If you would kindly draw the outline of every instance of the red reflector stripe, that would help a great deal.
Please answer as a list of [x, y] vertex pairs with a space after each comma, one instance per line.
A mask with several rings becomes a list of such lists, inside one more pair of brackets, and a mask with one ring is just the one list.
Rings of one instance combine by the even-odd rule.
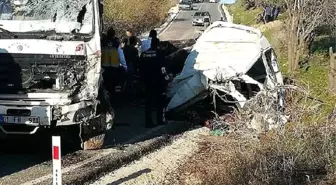
[[59, 153], [59, 147], [57, 146], [53, 146], [53, 159], [58, 160], [59, 160], [60, 155], [59, 157], [60, 154]]

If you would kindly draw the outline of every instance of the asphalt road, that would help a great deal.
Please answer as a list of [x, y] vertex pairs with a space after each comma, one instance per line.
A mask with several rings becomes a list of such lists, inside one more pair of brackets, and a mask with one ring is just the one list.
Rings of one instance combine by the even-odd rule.
[[192, 26], [191, 21], [192, 15], [193, 15], [195, 11], [209, 11], [209, 12], [211, 16], [211, 22], [218, 21], [220, 20], [222, 15], [221, 11], [220, 4], [216, 3], [197, 3], [199, 4], [194, 4], [194, 10], [190, 11], [188, 10], [184, 10], [180, 11], [180, 12], [173, 23], [159, 36], [160, 40], [183, 40], [187, 39], [196, 38], [200, 33], [199, 29], [200, 30], [205, 29], [201, 26]]
[[[0, 185], [22, 184], [33, 180], [51, 173], [52, 164], [50, 160], [51, 158], [51, 141], [45, 136], [34, 138], [17, 142], [11, 142], [1, 143], [0, 156]], [[105, 147], [110, 148], [126, 144], [131, 144], [142, 134], [150, 130], [144, 128], [144, 110], [140, 107], [121, 105], [116, 110], [116, 128], [107, 133]], [[197, 37], [199, 33], [198, 30], [203, 28], [192, 27], [191, 22], [191, 16], [196, 10], [192, 11], [181, 11], [173, 23], [159, 36], [161, 40], [180, 40], [189, 39]], [[74, 152], [69, 150], [64, 152], [62, 158], [62, 164], [63, 168], [68, 167], [79, 162], [97, 155], [101, 151], [76, 151]], [[203, 11], [209, 11], [213, 21], [220, 20], [221, 14], [218, 3], [200, 3], [196, 5], [197, 9]]]

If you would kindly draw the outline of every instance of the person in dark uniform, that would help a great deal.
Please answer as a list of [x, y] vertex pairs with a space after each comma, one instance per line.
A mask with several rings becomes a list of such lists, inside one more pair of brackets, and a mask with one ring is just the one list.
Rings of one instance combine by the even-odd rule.
[[153, 122], [152, 115], [152, 107], [155, 102], [157, 112], [156, 113], [156, 117], [157, 125], [161, 125], [164, 124], [164, 115], [163, 117], [164, 112], [165, 102], [166, 98], [165, 93], [167, 85], [168, 76], [165, 71], [165, 58], [163, 52], [159, 48], [159, 40], [155, 38], [152, 38], [151, 43], [151, 47], [147, 50], [142, 53], [140, 57], [140, 68], [141, 76], [144, 82], [146, 91], [146, 102], [145, 119], [147, 128], [151, 128], [155, 126]]
[[267, 23], [271, 21], [272, 19], [272, 10], [270, 6], [268, 5], [264, 5], [264, 17], [265, 23]]
[[128, 94], [128, 99], [129, 101], [133, 101], [135, 97], [135, 92], [133, 92], [132, 85], [134, 78], [134, 76], [138, 70], [139, 66], [139, 52], [137, 48], [136, 47], [137, 42], [136, 37], [130, 37], [127, 45], [125, 45], [123, 49], [127, 65], [127, 78], [126, 87], [125, 89]]

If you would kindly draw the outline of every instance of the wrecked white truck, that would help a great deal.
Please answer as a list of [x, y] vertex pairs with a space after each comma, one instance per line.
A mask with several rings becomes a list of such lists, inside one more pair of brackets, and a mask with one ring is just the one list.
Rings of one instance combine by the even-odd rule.
[[50, 0], [0, 0], [0, 7], [0, 132], [3, 139], [15, 135], [32, 135], [44, 129], [55, 130], [59, 128], [76, 128], [72, 134], [79, 136], [81, 147], [85, 149], [96, 149], [102, 146], [106, 129], [110, 129], [110, 122], [113, 116], [113, 112], [102, 84], [100, 59], [101, 55], [101, 47], [100, 42], [102, 5], [99, 0], [60, 0], [56, 1]]
[[[219, 21], [210, 25], [199, 38], [191, 50], [185, 62], [184, 67], [180, 74], [175, 77], [171, 83], [167, 93], [169, 100], [167, 107], [167, 115], [182, 114], [185, 110], [189, 110], [195, 108], [198, 102], [206, 101], [208, 105], [216, 110], [216, 105], [219, 110], [219, 103], [230, 104], [238, 108], [242, 108], [246, 102], [264, 89], [274, 89], [283, 85], [283, 78], [279, 68], [275, 52], [266, 38], [259, 30], [250, 27]], [[284, 95], [280, 89], [274, 95], [278, 105], [283, 107]], [[213, 103], [214, 97], [217, 97], [217, 105]], [[207, 109], [202, 103], [201, 111]]]

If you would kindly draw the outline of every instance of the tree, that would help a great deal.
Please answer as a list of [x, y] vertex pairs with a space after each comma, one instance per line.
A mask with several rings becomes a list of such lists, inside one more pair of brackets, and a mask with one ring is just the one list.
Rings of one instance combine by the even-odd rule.
[[336, 4], [335, 0], [284, 0], [286, 4], [287, 10], [289, 14], [289, 19], [287, 20], [288, 42], [288, 71], [291, 73], [299, 68], [299, 63], [301, 56], [304, 56], [308, 54], [308, 47], [310, 43], [314, 37], [314, 31], [319, 27], [325, 25], [331, 25], [336, 23], [331, 19], [335, 19], [335, 14]]

